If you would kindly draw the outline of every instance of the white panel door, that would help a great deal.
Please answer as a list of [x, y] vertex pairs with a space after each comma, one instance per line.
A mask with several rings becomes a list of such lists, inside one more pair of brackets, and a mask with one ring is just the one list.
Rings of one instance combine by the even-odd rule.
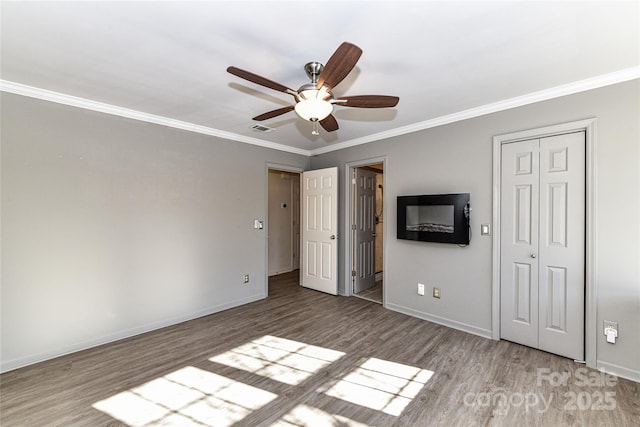
[[584, 360], [585, 230], [585, 159], [584, 148], [585, 136], [584, 132], [579, 132], [540, 139], [540, 228], [539, 251], [539, 348], [543, 350], [578, 360]]
[[338, 290], [337, 275], [337, 243], [338, 201], [338, 168], [332, 168], [303, 172], [301, 185], [302, 189], [302, 242], [301, 247], [302, 251], [301, 286], [336, 295]]
[[353, 292], [357, 293], [375, 286], [375, 209], [376, 187], [376, 173], [358, 168], [356, 170], [355, 184], [356, 206], [353, 224], [355, 229], [354, 250], [355, 248], [354, 261], [354, 269], [355, 273], [353, 287]]
[[501, 338], [578, 360], [584, 359], [584, 286], [585, 214], [585, 132], [574, 133], [506, 144], [502, 145], [501, 212]]
[[502, 145], [501, 222], [501, 338], [538, 348], [538, 261], [536, 257], [538, 249], [538, 199], [539, 171], [538, 140], [534, 140]]

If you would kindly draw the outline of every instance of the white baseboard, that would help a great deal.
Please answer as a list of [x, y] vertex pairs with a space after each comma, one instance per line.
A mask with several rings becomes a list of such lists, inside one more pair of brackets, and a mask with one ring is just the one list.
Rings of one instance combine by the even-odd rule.
[[209, 315], [266, 298], [265, 292], [259, 294], [211, 307], [181, 316], [174, 317], [142, 326], [117, 332], [93, 339], [80, 342], [54, 350], [32, 355], [30, 355], [0, 362], [0, 373], [6, 372], [69, 354], [134, 336]]
[[640, 382], [640, 371], [625, 367], [606, 362], [597, 359], [596, 365], [598, 370], [623, 378], [636, 382]]
[[492, 330], [481, 328], [453, 320], [430, 314], [422, 312], [406, 307], [394, 304], [386, 303], [385, 308], [411, 316], [425, 320], [448, 327], [475, 335], [490, 339], [492, 339]]

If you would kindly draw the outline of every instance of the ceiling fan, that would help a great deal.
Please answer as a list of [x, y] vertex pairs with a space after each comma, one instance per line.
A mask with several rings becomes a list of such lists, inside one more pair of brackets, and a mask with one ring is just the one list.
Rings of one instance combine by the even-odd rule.
[[311, 82], [303, 85], [296, 91], [283, 85], [258, 75], [232, 66], [227, 68], [228, 72], [241, 78], [277, 91], [292, 95], [297, 103], [293, 105], [281, 108], [264, 113], [253, 118], [253, 120], [260, 121], [270, 119], [294, 110], [302, 118], [313, 123], [312, 135], [319, 135], [318, 123], [326, 132], [332, 132], [339, 128], [337, 121], [332, 114], [334, 105], [362, 108], [383, 108], [396, 106], [400, 97], [381, 95], [365, 95], [340, 97], [336, 98], [331, 91], [336, 86], [348, 75], [355, 66], [362, 53], [361, 49], [353, 44], [347, 42], [343, 42], [324, 65], [318, 62], [310, 62], [305, 65], [304, 69]]

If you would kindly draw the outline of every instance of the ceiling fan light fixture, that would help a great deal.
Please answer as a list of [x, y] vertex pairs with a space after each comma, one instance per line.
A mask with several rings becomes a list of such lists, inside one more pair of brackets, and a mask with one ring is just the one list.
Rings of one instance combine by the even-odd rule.
[[310, 121], [321, 121], [332, 113], [333, 109], [333, 105], [329, 101], [332, 97], [331, 93], [322, 88], [319, 90], [310, 84], [311, 88], [301, 88], [298, 93], [297, 99], [298, 101], [295, 106], [295, 110], [298, 115], [305, 120]]
[[313, 99], [308, 99], [300, 101], [295, 105], [295, 110], [298, 115], [305, 120], [310, 121], [321, 121], [332, 113], [333, 109], [332, 104], [324, 100], [315, 98]]

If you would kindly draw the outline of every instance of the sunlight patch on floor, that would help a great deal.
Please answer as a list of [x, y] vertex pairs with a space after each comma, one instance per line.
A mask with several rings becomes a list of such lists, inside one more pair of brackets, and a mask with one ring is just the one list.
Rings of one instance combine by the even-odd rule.
[[95, 403], [93, 407], [131, 426], [164, 425], [195, 426], [209, 425], [230, 426], [275, 399], [277, 395], [195, 367], [186, 367], [162, 377]]
[[297, 385], [325, 367], [342, 357], [344, 353], [291, 340], [270, 336], [265, 336], [260, 338], [209, 359], [210, 361], [222, 364], [270, 378], [291, 385]]
[[331, 426], [350, 427], [366, 427], [368, 426], [343, 416], [329, 413], [314, 407], [303, 405], [299, 405], [275, 423], [270, 427], [327, 427]]
[[406, 407], [421, 390], [434, 372], [406, 365], [374, 358], [370, 358], [353, 371], [324, 391], [327, 395], [336, 398], [395, 416], [399, 416]]
[[[244, 419], [280, 397], [276, 394], [200, 368], [188, 366], [92, 404], [94, 408], [132, 427], [171, 426], [189, 427], [216, 426], [226, 427], [249, 421]], [[402, 364], [374, 358], [369, 358], [343, 377], [331, 380], [315, 391], [343, 401], [394, 416], [399, 416], [430, 379], [434, 372]], [[346, 353], [272, 336], [265, 336], [208, 359], [214, 362], [259, 375], [294, 387], [342, 357]], [[286, 427], [327, 426], [362, 427], [360, 423], [344, 416], [327, 412], [309, 405], [300, 404], [278, 420], [274, 426]]]

